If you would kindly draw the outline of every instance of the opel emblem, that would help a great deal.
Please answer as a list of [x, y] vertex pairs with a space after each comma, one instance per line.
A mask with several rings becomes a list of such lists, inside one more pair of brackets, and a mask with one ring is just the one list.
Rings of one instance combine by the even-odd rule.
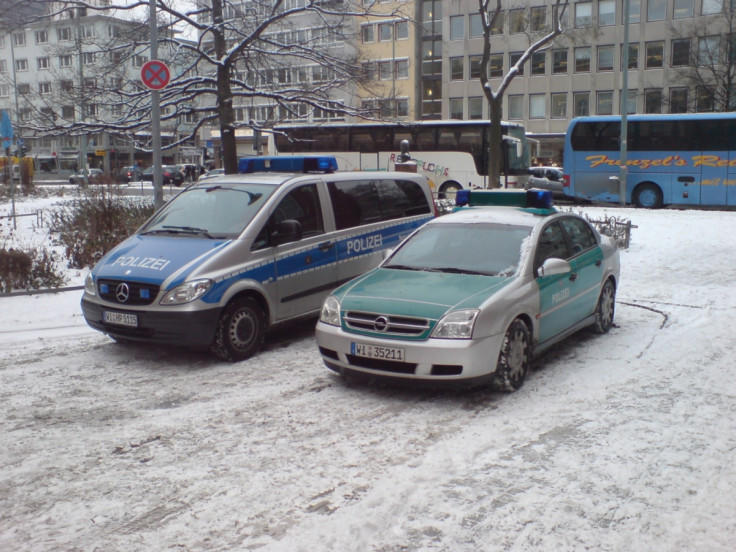
[[375, 330], [379, 332], [385, 332], [387, 329], [389, 324], [388, 319], [384, 316], [378, 316], [374, 321], [373, 325]]
[[116, 298], [120, 303], [124, 303], [128, 300], [130, 295], [130, 291], [129, 287], [127, 283], [122, 283], [117, 286], [116, 291]]

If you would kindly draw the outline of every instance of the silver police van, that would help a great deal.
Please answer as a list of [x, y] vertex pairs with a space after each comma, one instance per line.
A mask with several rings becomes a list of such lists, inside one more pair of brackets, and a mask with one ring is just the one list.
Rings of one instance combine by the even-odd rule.
[[118, 341], [159, 343], [210, 349], [220, 359], [234, 361], [245, 359], [257, 352], [270, 326], [319, 313], [323, 299], [338, 285], [377, 266], [387, 251], [436, 214], [430, 186], [425, 176], [401, 172], [336, 172], [336, 159], [329, 157], [257, 157], [240, 159], [239, 174], [216, 177], [189, 186], [156, 212], [139, 230], [104, 256], [87, 275], [81, 306], [87, 324]]

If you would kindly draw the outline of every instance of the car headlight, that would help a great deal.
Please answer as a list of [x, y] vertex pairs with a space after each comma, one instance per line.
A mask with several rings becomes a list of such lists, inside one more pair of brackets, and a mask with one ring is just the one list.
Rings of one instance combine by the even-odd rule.
[[324, 323], [336, 326], [340, 326], [340, 302], [334, 295], [330, 295], [325, 300], [322, 307], [319, 320]]
[[91, 273], [88, 273], [85, 279], [84, 290], [86, 294], [94, 296], [96, 295], [96, 290], [94, 280]]
[[187, 303], [195, 300], [201, 297], [209, 290], [212, 285], [212, 280], [205, 279], [188, 282], [180, 285], [166, 293], [166, 294], [159, 303], [163, 305], [174, 305]]
[[449, 339], [469, 339], [472, 337], [475, 321], [479, 312], [476, 308], [451, 312], [442, 317], [433, 331], [431, 337]]

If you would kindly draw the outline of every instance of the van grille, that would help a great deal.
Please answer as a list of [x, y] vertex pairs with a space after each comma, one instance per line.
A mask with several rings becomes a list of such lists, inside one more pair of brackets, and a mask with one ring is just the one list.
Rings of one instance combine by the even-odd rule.
[[366, 332], [373, 332], [383, 335], [406, 336], [419, 336], [426, 332], [430, 327], [430, 320], [423, 318], [418, 318], [352, 311], [347, 311], [343, 317], [344, 322], [349, 329]]
[[129, 281], [108, 279], [100, 279], [97, 283], [98, 294], [101, 298], [112, 303], [138, 306], [151, 304], [156, 298], [159, 292], [159, 286], [157, 285]]

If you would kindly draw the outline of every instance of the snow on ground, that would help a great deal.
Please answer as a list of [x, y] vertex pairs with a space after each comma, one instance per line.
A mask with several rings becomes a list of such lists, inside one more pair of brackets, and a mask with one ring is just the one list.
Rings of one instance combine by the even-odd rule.
[[[522, 390], [510, 395], [485, 390], [444, 392], [362, 385], [348, 382], [323, 367], [314, 346], [311, 320], [276, 333], [259, 356], [237, 364], [220, 363], [207, 354], [175, 349], [119, 345], [86, 327], [79, 309], [80, 292], [0, 298], [0, 550], [104, 550], [441, 551], [515, 550], [732, 551], [736, 526], [736, 390], [733, 359], [736, 354], [736, 212], [585, 208], [595, 219], [604, 213], [630, 219], [635, 225], [630, 249], [624, 251], [615, 327], [604, 337], [583, 332], [540, 358]], [[71, 284], [79, 285], [85, 274], [72, 273]], [[18, 206], [32, 210], [39, 200]]]

